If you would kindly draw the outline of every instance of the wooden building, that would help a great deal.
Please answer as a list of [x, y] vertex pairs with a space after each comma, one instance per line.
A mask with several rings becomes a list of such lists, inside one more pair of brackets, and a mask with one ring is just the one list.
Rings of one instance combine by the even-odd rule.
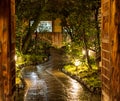
[[[50, 25], [51, 28], [48, 28], [49, 26], [46, 27], [49, 29], [52, 29], [50, 30], [44, 31], [43, 29], [43, 32], [38, 30], [37, 30], [37, 34], [35, 31], [35, 34], [32, 35], [32, 39], [36, 39], [35, 38], [37, 35], [38, 39], [45, 41], [49, 43], [54, 47], [55, 47], [59, 48], [63, 46], [63, 35], [62, 30], [61, 21], [58, 17], [57, 19], [51, 21], [41, 21], [44, 22], [43, 24], [46, 22], [48, 22], [44, 25], [48, 25], [46, 24], [49, 23], [51, 23], [51, 27]], [[44, 26], [41, 27], [46, 30], [44, 27]], [[36, 29], [40, 29], [38, 25], [38, 28]]]
[[14, 22], [15, 18], [15, 1], [13, 0], [0, 0], [0, 101], [15, 101], [15, 58], [14, 60], [15, 54], [15, 20]]
[[102, 41], [101, 45], [102, 45], [102, 64], [102, 75], [101, 73], [102, 81], [102, 101], [120, 101], [120, 0], [101, 0], [102, 10], [102, 35], [101, 37]]

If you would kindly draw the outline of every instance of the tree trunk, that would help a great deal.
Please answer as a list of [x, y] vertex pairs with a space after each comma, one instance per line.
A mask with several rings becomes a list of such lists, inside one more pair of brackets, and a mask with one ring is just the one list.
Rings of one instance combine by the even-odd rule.
[[97, 45], [95, 46], [96, 48], [96, 63], [99, 68], [99, 62], [101, 57], [100, 46], [100, 31], [98, 18], [99, 14], [99, 7], [96, 7], [95, 10], [95, 16], [94, 14], [95, 18], [95, 27], [97, 31], [96, 35], [97, 33], [96, 37], [97, 41]]
[[83, 31], [83, 37], [84, 47], [86, 52], [86, 56], [87, 62], [89, 69], [92, 69], [92, 66], [91, 65], [89, 56], [88, 51], [87, 42], [86, 38], [85, 31]]
[[25, 53], [27, 52], [28, 46], [29, 46], [32, 35], [33, 33], [34, 35], [34, 32], [36, 29], [39, 23], [41, 17], [43, 13], [42, 9], [44, 8], [45, 4], [44, 4], [42, 8], [41, 8], [37, 17], [34, 21], [34, 22], [28, 31], [23, 41], [22, 52]]
[[40, 20], [39, 19], [39, 15], [38, 17], [34, 22], [32, 26], [30, 28], [25, 37], [23, 41], [22, 52], [25, 53], [26, 53], [27, 50], [32, 36], [33, 33], [34, 35], [34, 32], [36, 29], [38, 25]]

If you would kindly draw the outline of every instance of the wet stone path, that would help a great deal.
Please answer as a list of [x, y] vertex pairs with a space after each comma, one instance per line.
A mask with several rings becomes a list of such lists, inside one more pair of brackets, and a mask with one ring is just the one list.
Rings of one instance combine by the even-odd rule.
[[[100, 95], [96, 95], [90, 92], [86, 89], [79, 83], [75, 80], [66, 75], [60, 71], [56, 69], [53, 68], [51, 64], [51, 66], [46, 63], [43, 65], [39, 65], [35, 67], [33, 66], [26, 67], [23, 71], [23, 75], [26, 82], [27, 83], [26, 92], [24, 96], [24, 101], [100, 101]], [[47, 66], [51, 68], [45, 68], [45, 65], [49, 65]]]
[[65, 62], [65, 56], [63, 51], [55, 50], [56, 49], [52, 49], [50, 50], [51, 56], [49, 57], [49, 61], [39, 65], [35, 66], [30, 66], [26, 67], [22, 70], [23, 76], [27, 85], [26, 87], [26, 91], [24, 97], [24, 101], [101, 101], [100, 96], [101, 95], [97, 95], [90, 92], [80, 84], [80, 83], [73, 79], [68, 76], [57, 69], [59, 64], [63, 62], [63, 59]]

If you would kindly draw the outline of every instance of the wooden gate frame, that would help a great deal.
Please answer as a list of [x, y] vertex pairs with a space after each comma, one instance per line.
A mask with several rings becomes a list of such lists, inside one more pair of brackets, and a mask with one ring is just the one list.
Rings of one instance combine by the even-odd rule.
[[15, 42], [16, 44], [15, 37], [15, 0], [0, 0], [0, 101], [15, 101], [15, 57], [14, 59], [15, 55]]
[[[101, 50], [102, 60], [102, 67], [101, 71], [102, 71], [101, 75], [102, 79], [102, 101], [119, 101], [120, 99], [120, 0], [101, 0], [102, 2], [102, 37], [101, 35], [102, 40], [101, 44], [102, 48]], [[15, 93], [14, 94], [15, 88], [15, 62], [14, 58], [15, 54], [15, 29], [14, 23], [15, 15], [15, 7], [14, 9], [15, 1], [13, 0], [0, 0], [0, 101], [13, 101], [14, 99], [13, 97]]]
[[101, 47], [101, 51], [102, 59], [101, 57], [102, 63], [101, 75], [102, 81], [102, 101], [120, 101], [120, 0], [103, 0], [101, 1], [102, 9], [102, 33], [101, 40], [102, 38]]

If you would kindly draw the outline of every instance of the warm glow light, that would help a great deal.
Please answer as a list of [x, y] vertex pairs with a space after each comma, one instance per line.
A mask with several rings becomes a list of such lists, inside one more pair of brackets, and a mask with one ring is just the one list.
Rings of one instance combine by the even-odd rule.
[[86, 52], [83, 48], [82, 53], [84, 55], [86, 55]]
[[[72, 93], [68, 93], [71, 98], [76, 99], [76, 96], [79, 96], [80, 92], [84, 91], [83, 90], [82, 86], [76, 81], [74, 80], [72, 80], [70, 81], [71, 85], [69, 88], [69, 92], [73, 92]], [[76, 101], [76, 100], [75, 99], [75, 101]]]
[[15, 61], [17, 61], [17, 55], [15, 55], [14, 59], [15, 57]]
[[36, 77], [37, 79], [37, 77], [36, 73], [32, 72], [31, 75], [31, 77], [35, 79]]
[[73, 80], [72, 85], [73, 89], [77, 92], [79, 90], [79, 86], [78, 88], [79, 84], [74, 81]]
[[89, 56], [95, 56], [95, 52], [91, 50], [88, 51]]
[[70, 44], [67, 46], [70, 47]]
[[79, 66], [80, 65], [80, 61], [79, 60], [75, 60], [74, 64], [76, 65], [74, 66]]

